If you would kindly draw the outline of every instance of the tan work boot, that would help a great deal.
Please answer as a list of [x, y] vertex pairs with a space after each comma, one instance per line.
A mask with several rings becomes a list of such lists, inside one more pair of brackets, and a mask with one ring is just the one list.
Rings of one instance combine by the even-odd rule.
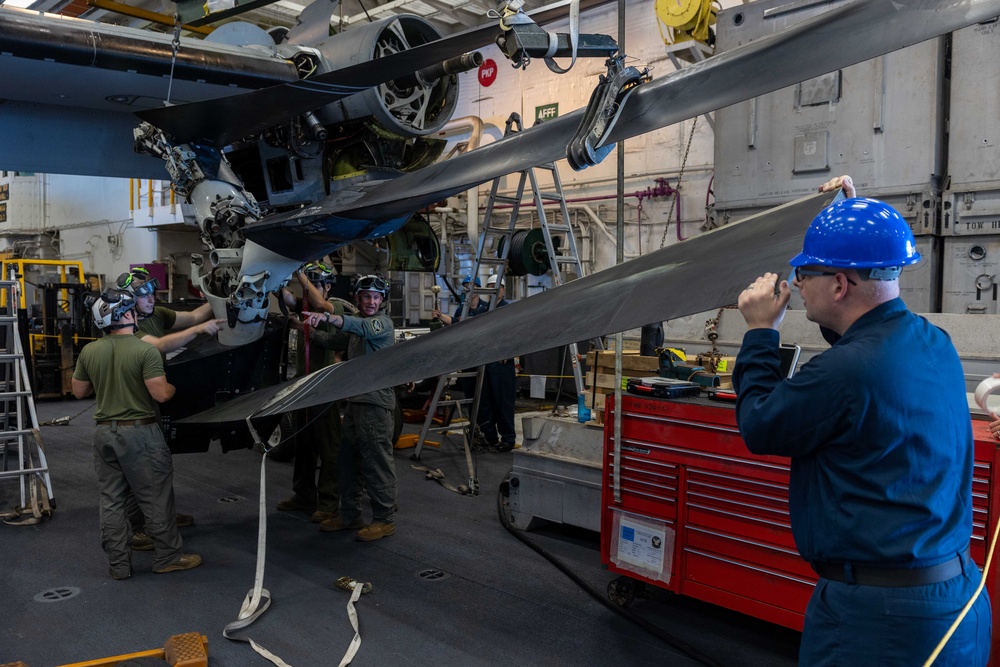
[[296, 495], [293, 495], [292, 497], [280, 502], [276, 504], [276, 509], [280, 511], [302, 511], [311, 512], [315, 511], [316, 507], [315, 503], [310, 503]]
[[197, 554], [183, 554], [170, 564], [154, 569], [154, 573], [167, 573], [175, 571], [186, 570], [199, 566], [202, 562], [202, 558]]
[[130, 546], [132, 550], [143, 551], [150, 551], [154, 550], [154, 544], [152, 539], [146, 532], [135, 532], [130, 541]]
[[321, 522], [319, 527], [322, 532], [331, 532], [347, 530], [355, 530], [363, 527], [364, 525], [363, 520], [359, 518], [349, 524], [345, 524], [340, 516], [324, 520]]
[[374, 541], [394, 534], [396, 529], [394, 523], [388, 523], [375, 522], [357, 531], [355, 536], [361, 541]]
[[309, 520], [313, 523], [321, 523], [324, 521], [334, 519], [339, 517], [339, 512], [330, 512], [318, 510], [313, 512]]

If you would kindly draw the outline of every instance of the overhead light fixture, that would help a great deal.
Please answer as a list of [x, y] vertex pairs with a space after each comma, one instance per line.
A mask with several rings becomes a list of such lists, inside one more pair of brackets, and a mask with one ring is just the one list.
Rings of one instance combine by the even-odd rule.
[[4, 6], [12, 7], [27, 8], [37, 0], [0, 0], [0, 4]]

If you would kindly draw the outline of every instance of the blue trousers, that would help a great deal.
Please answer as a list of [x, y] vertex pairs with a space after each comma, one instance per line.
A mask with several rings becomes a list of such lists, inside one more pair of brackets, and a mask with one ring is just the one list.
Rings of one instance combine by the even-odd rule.
[[[970, 558], [964, 557], [962, 574], [944, 582], [922, 586], [895, 588], [856, 585], [820, 579], [807, 606], [799, 657], [800, 667], [867, 667], [918, 666], [924, 663], [978, 586], [981, 576], [978, 568]], [[934, 663], [935, 667], [985, 667], [989, 659], [992, 622], [990, 601], [985, 588]]]
[[501, 442], [513, 445], [516, 439], [515, 423], [516, 383], [516, 372], [513, 359], [505, 362], [495, 362], [486, 365], [477, 422], [487, 442], [491, 444]]

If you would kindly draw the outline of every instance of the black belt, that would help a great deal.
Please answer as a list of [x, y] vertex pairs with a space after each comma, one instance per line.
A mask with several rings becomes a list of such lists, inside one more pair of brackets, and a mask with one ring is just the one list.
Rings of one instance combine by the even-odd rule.
[[962, 557], [956, 556], [950, 560], [937, 565], [921, 568], [884, 568], [852, 565], [845, 563], [815, 562], [811, 565], [820, 577], [833, 581], [862, 585], [884, 587], [906, 587], [926, 585], [948, 580], [962, 573]]
[[108, 425], [127, 426], [143, 426], [157, 423], [154, 417], [149, 418], [130, 420], [98, 420], [95, 422], [99, 425]]

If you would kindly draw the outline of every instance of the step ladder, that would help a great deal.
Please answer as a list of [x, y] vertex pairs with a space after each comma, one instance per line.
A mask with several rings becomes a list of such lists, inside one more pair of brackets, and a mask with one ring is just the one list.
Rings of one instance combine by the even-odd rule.
[[[507, 270], [510, 250], [524, 196], [525, 186], [530, 184], [533, 201], [543, 234], [554, 284], [558, 287], [565, 282], [564, 267], [570, 267], [578, 278], [584, 275], [558, 171], [553, 162], [520, 171], [516, 195], [510, 196], [498, 194], [503, 177], [493, 180], [483, 219], [484, 223], [480, 237], [468, 300], [464, 302], [459, 313], [461, 318], [472, 293], [490, 297], [489, 310], [495, 309], [500, 288]], [[452, 430], [455, 426], [433, 426], [438, 406], [454, 405], [461, 416], [463, 407], [468, 406], [468, 425], [463, 428], [465, 439], [464, 445], [470, 473], [470, 488], [479, 489], [470, 454], [470, 442], [474, 440], [485, 366], [480, 366], [474, 374], [476, 378], [474, 398], [440, 400], [452, 379], [471, 376], [472, 372], [459, 372], [441, 376], [431, 400], [413, 458], [419, 458], [425, 439], [429, 432]], [[568, 346], [578, 396], [585, 391], [579, 360], [577, 343]], [[474, 287], [474, 281], [483, 266], [492, 266], [497, 279], [494, 287]], [[542, 169], [551, 172], [554, 190], [550, 192], [541, 192], [534, 169]], [[493, 209], [497, 203], [511, 205], [511, 211], [506, 224], [493, 225]], [[506, 123], [504, 137], [523, 130], [520, 114], [512, 113]], [[545, 204], [559, 204], [562, 224], [549, 223], [545, 211]], [[564, 237], [566, 243], [560, 244], [563, 254], [557, 253], [553, 239], [554, 234]], [[488, 256], [488, 247], [497, 247], [498, 257]], [[596, 347], [603, 349], [599, 340]]]
[[[558, 287], [566, 283], [564, 268], [570, 269], [577, 279], [584, 277], [584, 270], [570, 222], [570, 218], [558, 170], [553, 162], [536, 167], [551, 172], [554, 190], [552, 193], [540, 192], [534, 170], [528, 170], [528, 175], [535, 197], [534, 201], [549, 260], [554, 286]], [[578, 346], [576, 342], [571, 342], [567, 346], [572, 368], [577, 396], [583, 394], [585, 389], [580, 362]], [[545, 202], [558, 204], [562, 222], [558, 224], [549, 222], [544, 208]], [[556, 235], [565, 241], [559, 245], [564, 253], [557, 252], [553, 239]], [[604, 350], [603, 343], [600, 339], [595, 339], [592, 343], [597, 350]]]
[[[444, 435], [459, 428], [463, 438], [463, 446], [468, 472], [468, 482], [465, 487], [467, 495], [478, 495], [479, 485], [476, 468], [472, 459], [470, 443], [470, 434], [475, 434], [474, 421], [475, 412], [473, 405], [478, 405], [478, 387], [481, 386], [482, 369], [475, 371], [460, 371], [440, 376], [428, 405], [427, 414], [419, 435], [412, 459], [418, 461], [429, 433], [440, 433]], [[451, 381], [475, 376], [477, 385], [477, 397], [453, 398], [447, 389]], [[436, 424], [435, 419], [442, 408], [446, 416], [441, 420], [441, 424]]]
[[0, 293], [3, 303], [0, 313], [0, 336], [3, 346], [0, 352], [0, 400], [3, 404], [4, 412], [0, 426], [0, 483], [9, 478], [19, 480], [20, 505], [12, 511], [0, 514], [5, 523], [21, 525], [37, 524], [43, 516], [50, 516], [55, 503], [31, 388], [24, 351], [18, 329], [18, 310], [21, 287], [12, 269], [9, 280], [0, 280]]
[[[480, 262], [488, 264], [497, 264], [501, 280], [507, 264], [508, 252], [522, 202], [526, 182], [530, 184], [535, 210], [543, 236], [554, 286], [558, 287], [566, 283], [566, 269], [570, 270], [578, 279], [585, 275], [572, 227], [560, 176], [555, 163], [549, 162], [521, 172], [516, 195], [509, 197], [497, 195], [500, 179], [494, 180], [484, 217], [486, 224], [479, 248]], [[584, 393], [584, 382], [579, 361], [579, 352], [577, 342], [571, 342], [568, 347], [577, 395]], [[501, 257], [496, 259], [484, 257], [484, 243], [488, 231], [505, 236]], [[493, 208], [496, 202], [506, 203], [512, 206], [509, 224], [505, 227], [495, 227], [491, 225]], [[539, 187], [535, 169], [550, 172], [553, 188], [552, 192], [542, 191]], [[516, 112], [507, 119], [505, 135], [523, 130], [520, 116]], [[561, 223], [550, 222], [545, 210], [546, 204], [558, 204]], [[596, 349], [603, 349], [603, 344], [598, 338], [593, 343]], [[554, 241], [555, 237], [563, 240], [559, 245], [559, 252]]]

